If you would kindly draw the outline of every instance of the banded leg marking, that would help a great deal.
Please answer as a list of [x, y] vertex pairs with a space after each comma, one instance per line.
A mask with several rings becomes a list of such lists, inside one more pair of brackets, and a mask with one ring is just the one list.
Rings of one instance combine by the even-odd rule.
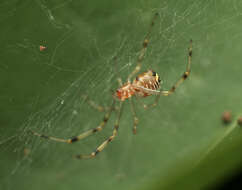
[[103, 120], [99, 125], [98, 127], [91, 129], [79, 135], [72, 138], [66, 139], [58, 138], [45, 135], [37, 133], [38, 132], [30, 131], [35, 135], [41, 137], [45, 139], [51, 140], [55, 141], [60, 142], [71, 144], [71, 143], [76, 142], [89, 136], [93, 134], [102, 130], [105, 126], [109, 119], [111, 114], [114, 109], [113, 108], [115, 104], [115, 100], [114, 99], [111, 107], [107, 113], [105, 115]]
[[158, 16], [158, 13], [156, 13], [153, 18], [147, 33], [143, 42], [143, 46], [140, 52], [140, 54], [138, 58], [137, 63], [135, 68], [132, 72], [128, 77], [127, 81], [130, 82], [131, 82], [131, 78], [140, 71], [141, 67], [141, 62], [143, 61], [146, 50], [149, 43], [149, 41], [152, 29], [154, 25], [155, 21]]
[[190, 40], [190, 47], [188, 49], [188, 63], [186, 69], [186, 70], [182, 76], [175, 84], [175, 85], [172, 86], [170, 90], [166, 91], [161, 91], [161, 94], [165, 96], [168, 96], [175, 92], [175, 91], [179, 85], [183, 83], [189, 76], [191, 71], [191, 67], [192, 51], [192, 40]]
[[118, 112], [118, 116], [115, 122], [114, 129], [111, 136], [104, 141], [101, 145], [96, 148], [97, 149], [90, 154], [88, 155], [75, 155], [74, 157], [78, 159], [86, 159], [93, 158], [105, 148], [117, 135], [118, 130], [120, 121], [121, 114], [122, 108], [122, 103], [124, 102], [120, 102], [120, 107]]

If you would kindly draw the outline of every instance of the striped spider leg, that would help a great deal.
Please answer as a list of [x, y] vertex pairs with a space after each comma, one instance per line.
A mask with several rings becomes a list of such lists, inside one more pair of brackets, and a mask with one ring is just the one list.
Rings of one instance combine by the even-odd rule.
[[[66, 143], [71, 144], [87, 137], [93, 134], [102, 130], [105, 126], [109, 119], [111, 115], [112, 111], [118, 111], [117, 118], [115, 122], [114, 129], [112, 135], [99, 146], [97, 147], [95, 151], [88, 155], [75, 155], [74, 158], [81, 159], [85, 159], [92, 158], [94, 157], [106, 147], [108, 143], [112, 141], [116, 136], [118, 131], [120, 119], [121, 115], [122, 105], [123, 102], [120, 102], [120, 106], [119, 107], [115, 107], [116, 100], [113, 97], [112, 104], [110, 107], [104, 107], [97, 104], [86, 95], [82, 95], [82, 97], [91, 107], [100, 112], [106, 112], [102, 122], [97, 127], [82, 133], [79, 135], [71, 138], [65, 139], [49, 136], [37, 133], [38, 132], [31, 131], [34, 135], [50, 140], [58, 142], [62, 142]], [[121, 84], [122, 86], [122, 79], [118, 77], [117, 80], [120, 86]]]
[[88, 95], [83, 94], [82, 96], [81, 94], [82, 100], [83, 98], [85, 102], [91, 107], [95, 110], [101, 112], [107, 112], [111, 109], [116, 110], [118, 110], [118, 107], [114, 106], [113, 107], [111, 106], [102, 106], [98, 104], [94, 101], [91, 99], [90, 99]]
[[[96, 156], [99, 152], [103, 151], [104, 148], [116, 137], [118, 132], [119, 126], [122, 110], [122, 108], [123, 102], [120, 102], [120, 104], [118, 108], [116, 107], [111, 108], [111, 110], [113, 110], [117, 111], [117, 117], [115, 122], [113, 131], [111, 136], [107, 138], [104, 142], [95, 149], [95, 151], [94, 151], [88, 155], [84, 155], [80, 154], [79, 155], [75, 155], [74, 158], [81, 159], [87, 159], [96, 157]], [[120, 88], [123, 85], [122, 80], [118, 75], [117, 78], [117, 83], [118, 81]], [[116, 100], [114, 97], [113, 99], [114, 103]], [[116, 62], [116, 58], [115, 56], [115, 60]]]
[[[106, 112], [112, 107], [108, 106], [110, 107], [104, 106], [102, 106], [98, 104], [94, 101], [90, 99], [88, 95], [84, 94], [81, 95], [81, 96], [84, 101], [88, 103], [92, 108], [100, 112]], [[117, 65], [117, 56], [116, 54], [113, 58], [113, 60], [115, 63], [115, 73], [114, 71], [116, 78], [117, 76], [117, 81], [119, 85], [120, 86], [124, 85], [122, 84], [122, 80], [118, 74]], [[112, 109], [116, 110], [116, 112], [119, 108], [114, 106]]]
[[[127, 81], [128, 84], [131, 83], [131, 78], [139, 72], [141, 68], [141, 64], [144, 58], [147, 47], [149, 43], [151, 32], [156, 20], [158, 16], [158, 12], [157, 14], [156, 12], [153, 18], [147, 33], [145, 36], [143, 43], [143, 46], [138, 57], [138, 59], [136, 65], [136, 66], [130, 75], [128, 76]], [[131, 97], [130, 98], [130, 102], [129, 100], [131, 107], [131, 111], [133, 115], [134, 120], [133, 123], [133, 134], [136, 134], [137, 131], [138, 117], [137, 117], [135, 109], [134, 104]]]
[[178, 86], [180, 86], [189, 76], [191, 72], [191, 68], [192, 50], [192, 40], [190, 40], [190, 45], [188, 49], [188, 60], [186, 68], [186, 70], [177, 82], [168, 90], [160, 90], [162, 91], [154, 90], [156, 91], [149, 89], [144, 89], [148, 92], [156, 95], [156, 97], [153, 103], [146, 105], [148, 104], [144, 104], [140, 98], [141, 97], [135, 96], [138, 101], [143, 105], [144, 109], [149, 109], [147, 108], [155, 107], [158, 103], [159, 99], [161, 95], [166, 96], [168, 96], [174, 93]]
[[75, 156], [75, 158], [80, 159], [85, 159], [94, 158], [99, 152], [103, 151], [103, 150], [117, 135], [119, 127], [120, 119], [121, 118], [122, 106], [123, 102], [120, 102], [119, 110], [118, 111], [117, 118], [115, 122], [113, 131], [111, 136], [107, 138], [104, 142], [95, 149], [96, 150], [91, 153], [92, 154], [86, 155], [82, 155], [80, 154]]
[[145, 53], [148, 45], [149, 43], [151, 32], [154, 25], [155, 21], [158, 16], [158, 12], [157, 14], [156, 12], [153, 18], [148, 31], [143, 42], [143, 47], [140, 52], [136, 65], [135, 69], [132, 72], [128, 77], [127, 82], [131, 82], [131, 78], [139, 72], [141, 68], [141, 64], [144, 58]]
[[104, 128], [110, 117], [112, 112], [114, 109], [115, 104], [115, 100], [113, 100], [112, 105], [105, 115], [102, 122], [95, 128], [94, 128], [82, 133], [81, 134], [71, 138], [65, 139], [49, 136], [37, 133], [38, 132], [30, 131], [35, 135], [41, 137], [45, 139], [51, 140], [55, 141], [60, 142], [71, 144], [71, 143], [76, 142], [89, 136], [95, 133], [100, 131]]

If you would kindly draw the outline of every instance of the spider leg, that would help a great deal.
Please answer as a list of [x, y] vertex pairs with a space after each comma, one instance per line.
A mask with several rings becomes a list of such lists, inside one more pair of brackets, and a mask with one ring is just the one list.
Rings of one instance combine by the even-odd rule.
[[94, 109], [100, 112], [108, 112], [106, 111], [110, 110], [111, 107], [107, 107], [96, 104], [95, 102], [88, 97], [88, 95], [83, 95], [85, 94], [81, 95], [81, 96], [84, 100], [85, 101]]
[[166, 91], [161, 91], [161, 94], [165, 96], [168, 96], [175, 92], [176, 88], [186, 80], [190, 74], [191, 70], [191, 66], [192, 50], [192, 40], [190, 40], [190, 47], [188, 49], [188, 63], [186, 69], [186, 70], [180, 79], [172, 86], [170, 90]]
[[121, 77], [118, 77], [117, 79], [119, 86], [122, 86], [123, 84]]
[[118, 115], [117, 118], [115, 122], [114, 129], [111, 136], [105, 140], [102, 144], [97, 147], [96, 150], [91, 153], [92, 154], [86, 155], [75, 155], [74, 158], [81, 159], [86, 159], [93, 158], [107, 146], [117, 135], [118, 130], [120, 121], [121, 114], [122, 108], [122, 103], [124, 102], [120, 102], [120, 106], [118, 111]]
[[144, 109], [147, 109], [157, 106], [157, 105], [159, 101], [159, 99], [161, 95], [161, 93], [160, 93], [158, 94], [157, 94], [155, 99], [154, 102], [149, 104], [145, 104], [141, 99], [142, 98], [140, 98], [136, 96], [135, 96], [137, 100], [141, 103]]
[[117, 80], [119, 84], [120, 87], [123, 85], [121, 77], [118, 77]]
[[93, 134], [102, 130], [105, 126], [109, 119], [111, 114], [114, 109], [113, 108], [115, 104], [115, 100], [114, 99], [111, 107], [107, 113], [105, 115], [103, 120], [98, 126], [98, 127], [91, 129], [79, 135], [72, 138], [66, 139], [58, 138], [45, 135], [37, 133], [38, 132], [31, 131], [32, 133], [33, 134], [37, 136], [42, 137], [42, 138], [55, 141], [60, 142], [71, 144], [71, 143], [76, 142]]
[[120, 87], [123, 85], [122, 80], [119, 74], [117, 66], [118, 66], [117, 61], [117, 56], [114, 57], [115, 67], [115, 74], [117, 78], [117, 81]]
[[128, 77], [127, 81], [130, 82], [131, 78], [136, 74], [138, 73], [141, 68], [141, 62], [143, 61], [144, 57], [149, 41], [149, 40], [153, 26], [154, 26], [154, 23], [157, 17], [158, 17], [158, 13], [156, 13], [153, 18], [147, 33], [143, 42], [143, 46], [141, 50], [138, 58], [137, 63], [135, 68], [132, 72]]
[[133, 134], [136, 134], [137, 130], [137, 126], [138, 122], [139, 121], [135, 111], [134, 103], [133, 102], [131, 97], [129, 100], [130, 101], [131, 109], [133, 116], [134, 120], [133, 127]]

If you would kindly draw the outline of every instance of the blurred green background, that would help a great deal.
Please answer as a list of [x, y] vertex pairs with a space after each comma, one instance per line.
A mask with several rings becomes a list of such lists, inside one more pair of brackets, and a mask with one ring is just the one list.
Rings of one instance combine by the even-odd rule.
[[[37, 190], [50, 189], [64, 190], [69, 189], [171, 189], [199, 189], [211, 187], [228, 177], [241, 166], [241, 130], [237, 127], [236, 118], [242, 114], [241, 87], [242, 77], [241, 73], [242, 19], [242, 2], [238, 0], [225, 1], [211, 0], [200, 1], [196, 0], [139, 0], [127, 1], [96, 0], [84, 1], [60, 0], [1, 0], [0, 5], [0, 90], [0, 189], [33, 189]], [[82, 94], [87, 94], [97, 103], [107, 106], [111, 103], [111, 90], [117, 88], [116, 69], [124, 81], [134, 67], [145, 35], [155, 11], [160, 13], [152, 32], [150, 44], [141, 71], [151, 68], [160, 75], [164, 83], [162, 89], [169, 89], [185, 70], [189, 40], [193, 39], [193, 48], [192, 71], [190, 78], [170, 97], [161, 97], [158, 107], [145, 111], [139, 103], [135, 102], [139, 122], [137, 136], [132, 134], [133, 119], [128, 102], [124, 105], [118, 137], [93, 160], [72, 160], [72, 154], [86, 154], [91, 152], [111, 134], [115, 117], [114, 113], [103, 131], [72, 145], [46, 141], [28, 133], [29, 129], [48, 135], [60, 137], [70, 137], [97, 126], [104, 115], [94, 110], [80, 98]], [[227, 126], [222, 125], [221, 116], [225, 110], [231, 110], [233, 122]], [[153, 101], [154, 97], [149, 97], [144, 100], [147, 104]], [[47, 47], [43, 52], [39, 50], [40, 45]], [[112, 60], [117, 55], [117, 64]]]

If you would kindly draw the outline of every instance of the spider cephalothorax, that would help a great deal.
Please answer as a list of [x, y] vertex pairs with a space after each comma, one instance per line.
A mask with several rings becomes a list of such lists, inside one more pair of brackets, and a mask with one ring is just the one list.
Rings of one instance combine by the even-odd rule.
[[159, 91], [157, 91], [160, 87], [160, 83], [161, 81], [159, 76], [156, 72], [152, 70], [148, 70], [147, 72], [144, 72], [140, 74], [134, 79], [132, 83], [130, 82], [129, 81], [116, 90], [115, 95], [115, 97], [122, 101], [127, 100], [125, 99], [129, 98], [134, 95], [136, 96], [143, 97], [150, 96], [150, 95], [159, 93]]

